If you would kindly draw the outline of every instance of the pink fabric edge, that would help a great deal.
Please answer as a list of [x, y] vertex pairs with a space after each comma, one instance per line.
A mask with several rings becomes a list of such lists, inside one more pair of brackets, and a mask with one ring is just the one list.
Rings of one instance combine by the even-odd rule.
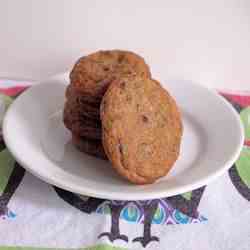
[[29, 87], [30, 86], [14, 86], [16, 87], [12, 87], [0, 88], [0, 93], [10, 96], [14, 96], [19, 93], [23, 91]]

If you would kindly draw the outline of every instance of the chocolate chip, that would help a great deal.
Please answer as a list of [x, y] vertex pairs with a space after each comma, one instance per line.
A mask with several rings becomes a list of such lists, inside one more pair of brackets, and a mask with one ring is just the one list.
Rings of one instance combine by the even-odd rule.
[[120, 87], [123, 89], [125, 89], [126, 84], [123, 80], [120, 84]]
[[123, 149], [122, 144], [119, 144], [118, 147], [121, 154], [123, 154]]
[[122, 63], [122, 62], [124, 59], [124, 55], [122, 54], [120, 55], [119, 55], [118, 59], [118, 63]]
[[143, 122], [147, 123], [149, 120], [147, 116], [143, 115], [142, 114], [142, 118]]

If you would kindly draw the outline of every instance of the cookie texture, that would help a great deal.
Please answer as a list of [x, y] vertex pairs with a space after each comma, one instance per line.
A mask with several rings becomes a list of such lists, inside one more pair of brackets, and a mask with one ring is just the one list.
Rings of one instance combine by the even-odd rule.
[[101, 140], [97, 140], [89, 139], [85, 137], [77, 136], [79, 135], [72, 134], [72, 141], [75, 146], [82, 152], [89, 154], [89, 155], [97, 157], [102, 159], [107, 160], [107, 158], [102, 145], [102, 141]]
[[74, 108], [75, 107], [69, 104], [71, 103], [67, 101], [64, 106], [63, 121], [65, 125], [71, 132], [80, 136], [81, 136], [92, 139], [101, 139], [101, 132], [102, 134], [101, 128], [101, 124], [100, 120], [95, 120], [83, 115], [81, 111], [81, 110]]
[[113, 81], [103, 97], [101, 105], [102, 139], [105, 152], [115, 170], [126, 179], [135, 184], [145, 184], [152, 183], [161, 177], [167, 174], [177, 159], [179, 154], [182, 134], [182, 127], [181, 116], [177, 106], [174, 100], [166, 90], [156, 81], [148, 78], [140, 77], [129, 77]]

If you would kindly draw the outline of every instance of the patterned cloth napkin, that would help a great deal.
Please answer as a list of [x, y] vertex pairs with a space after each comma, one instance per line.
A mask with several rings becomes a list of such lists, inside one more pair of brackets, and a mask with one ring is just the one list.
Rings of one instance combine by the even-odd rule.
[[[250, 249], [250, 243], [250, 154], [250, 93], [233, 93], [227, 91], [219, 93], [233, 105], [239, 114], [244, 125], [246, 141], [239, 158], [227, 173], [209, 185], [187, 193], [168, 198], [144, 201], [114, 201], [80, 196], [43, 182], [24, 170], [13, 158], [5, 146], [1, 133], [0, 134], [0, 250], [15, 249], [78, 249], [100, 250], [137, 249], [220, 249]], [[0, 125], [6, 110], [11, 103], [26, 87], [14, 86], [18, 82], [0, 81]]]

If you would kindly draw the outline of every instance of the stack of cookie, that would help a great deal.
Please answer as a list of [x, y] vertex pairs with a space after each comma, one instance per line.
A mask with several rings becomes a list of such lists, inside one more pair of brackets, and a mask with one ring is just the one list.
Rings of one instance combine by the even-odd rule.
[[102, 133], [100, 115], [100, 106], [102, 98], [109, 85], [113, 80], [118, 79], [131, 75], [138, 75], [146, 78], [151, 77], [150, 69], [142, 57], [131, 52], [118, 50], [114, 50], [110, 51], [100, 51], [81, 58], [78, 61], [75, 65], [70, 75], [70, 83], [66, 92], [66, 99], [67, 99], [64, 110], [64, 124], [72, 133], [72, 138], [73, 142], [81, 151], [98, 157], [106, 159], [102, 144]]
[[158, 81], [152, 79], [150, 70], [143, 58], [131, 52], [116, 50], [111, 51], [101, 51], [79, 59], [75, 65], [70, 75], [70, 83], [67, 89], [64, 113], [64, 124], [72, 133], [73, 143], [83, 152], [109, 160], [119, 175], [135, 184], [148, 184], [167, 174], [177, 159], [179, 154], [182, 134], [182, 125], [180, 112], [174, 100]]

